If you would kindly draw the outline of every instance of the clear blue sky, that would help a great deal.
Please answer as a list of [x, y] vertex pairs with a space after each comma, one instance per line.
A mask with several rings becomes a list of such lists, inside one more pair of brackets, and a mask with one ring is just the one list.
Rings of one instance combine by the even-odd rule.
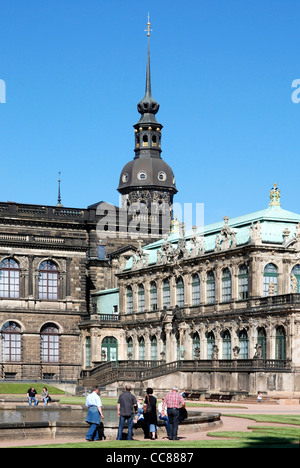
[[57, 173], [61, 170], [63, 205], [71, 207], [85, 207], [101, 200], [118, 204], [117, 186], [122, 167], [134, 157], [134, 134], [132, 126], [140, 119], [136, 106], [144, 94], [147, 41], [145, 30], [149, 10], [152, 24], [151, 49], [152, 95], [161, 105], [157, 120], [163, 124], [163, 158], [173, 167], [179, 192], [175, 200], [179, 203], [205, 203], [205, 223], [216, 222], [225, 216], [234, 217], [267, 207], [270, 188], [276, 181], [282, 191], [282, 207], [299, 213], [300, 131], [300, 105], [292, 102], [292, 82], [300, 77], [300, 0], [65, 0], [1, 0], [0, 31], [0, 78], [6, 82], [6, 104], [0, 104], [1, 201], [54, 205], [57, 199]]

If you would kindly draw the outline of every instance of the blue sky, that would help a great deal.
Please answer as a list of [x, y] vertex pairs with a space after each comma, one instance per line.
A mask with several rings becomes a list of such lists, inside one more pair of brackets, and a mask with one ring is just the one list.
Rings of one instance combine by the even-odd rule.
[[62, 204], [71, 207], [85, 207], [101, 200], [119, 204], [117, 188], [122, 167], [134, 157], [134, 132], [132, 126], [140, 119], [136, 106], [144, 94], [147, 42], [146, 27], [148, 10], [151, 17], [151, 64], [153, 97], [161, 104], [157, 119], [163, 125], [162, 156], [171, 166], [175, 174], [179, 192], [175, 199], [177, 203], [205, 203], [205, 223], [217, 222], [225, 216], [234, 217], [268, 207], [269, 191], [275, 181], [281, 190], [283, 208], [299, 213], [300, 129], [300, 105], [292, 102], [292, 81], [300, 78], [299, 28], [300, 0], [106, 0], [16, 0], [0, 1], [0, 78], [6, 82], [6, 104], [0, 104], [0, 150], [2, 179], [0, 197], [2, 201], [54, 205], [57, 199], [57, 173], [62, 171]]

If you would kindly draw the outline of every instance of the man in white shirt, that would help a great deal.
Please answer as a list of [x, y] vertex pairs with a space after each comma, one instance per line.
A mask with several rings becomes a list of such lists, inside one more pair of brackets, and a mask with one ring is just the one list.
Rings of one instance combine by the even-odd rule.
[[88, 413], [86, 420], [87, 423], [90, 424], [90, 428], [86, 436], [86, 440], [91, 441], [99, 441], [99, 429], [101, 421], [101, 418], [104, 419], [102, 408], [102, 404], [101, 399], [99, 395], [99, 390], [98, 386], [94, 386], [92, 393], [89, 394], [86, 399], [86, 406], [89, 408]]

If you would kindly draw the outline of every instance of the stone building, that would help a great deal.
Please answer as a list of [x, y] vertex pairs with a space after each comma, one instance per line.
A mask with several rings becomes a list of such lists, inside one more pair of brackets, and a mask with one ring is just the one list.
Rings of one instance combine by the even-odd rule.
[[[161, 158], [161, 135], [162, 125], [157, 122], [155, 116], [160, 107], [151, 96], [150, 50], [148, 45], [145, 98], [137, 105], [142, 118], [135, 127], [135, 157], [122, 171], [118, 188], [123, 198], [123, 206], [117, 207], [105, 202], [96, 203], [86, 208], [65, 208], [61, 202], [60, 186], [57, 206], [29, 205], [9, 202], [0, 204], [0, 321], [1, 335], [0, 358], [0, 379], [46, 379], [78, 381], [82, 367], [93, 358], [86, 353], [88, 337], [92, 334], [91, 330], [95, 315], [92, 294], [102, 290], [114, 290], [118, 285], [117, 273], [120, 265], [127, 261], [135, 252], [139, 252], [151, 234], [153, 240], [170, 231], [173, 195], [177, 192], [173, 171]], [[113, 301], [114, 318], [118, 321], [118, 302]], [[104, 309], [110, 302], [104, 297]], [[109, 349], [106, 358], [113, 354]]]
[[[300, 391], [300, 215], [284, 210], [280, 203], [280, 192], [275, 184], [270, 193], [270, 203], [267, 208], [258, 212], [232, 219], [225, 217], [223, 222], [207, 226], [198, 232], [196, 227], [186, 233], [182, 225], [180, 231], [144, 247], [140, 253], [136, 252], [118, 275], [119, 284], [120, 324], [110, 323], [110, 328], [99, 328], [94, 335], [92, 349], [95, 354], [95, 361], [101, 361], [101, 340], [108, 335], [118, 350], [119, 362], [127, 362], [127, 374], [121, 374], [164, 389], [174, 381], [186, 388], [208, 391], [243, 392], [270, 391]], [[98, 378], [101, 367], [99, 362], [89, 377]], [[135, 368], [137, 373], [129, 373]]]

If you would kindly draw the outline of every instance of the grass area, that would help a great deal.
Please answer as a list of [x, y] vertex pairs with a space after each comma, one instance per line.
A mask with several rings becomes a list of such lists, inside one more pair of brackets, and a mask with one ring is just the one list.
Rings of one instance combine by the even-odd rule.
[[150, 441], [124, 441], [120, 442], [114, 441], [106, 441], [91, 443], [84, 442], [65, 444], [56, 444], [39, 446], [39, 448], [82, 448], [91, 449], [95, 448], [112, 449], [127, 449], [131, 448], [142, 449], [151, 449], [153, 450], [170, 448], [183, 449], [216, 448], [299, 448], [300, 444], [300, 416], [278, 415], [232, 415], [232, 417], [239, 417], [248, 419], [252, 419], [258, 422], [264, 422], [284, 424], [292, 424], [295, 426], [261, 426], [257, 427], [249, 425], [249, 429], [253, 432], [221, 431], [209, 432], [208, 435], [211, 436], [211, 440], [199, 441], [174, 441], [159, 440], [154, 442]]
[[[42, 391], [42, 389], [45, 385], [43, 384], [35, 383], [31, 385], [30, 383], [0, 383], [0, 395], [2, 394], [15, 395], [26, 395], [28, 390], [31, 386], [34, 386], [38, 393], [39, 395]], [[46, 385], [46, 386], [51, 396], [52, 395], [64, 394], [65, 392], [53, 386]]]

